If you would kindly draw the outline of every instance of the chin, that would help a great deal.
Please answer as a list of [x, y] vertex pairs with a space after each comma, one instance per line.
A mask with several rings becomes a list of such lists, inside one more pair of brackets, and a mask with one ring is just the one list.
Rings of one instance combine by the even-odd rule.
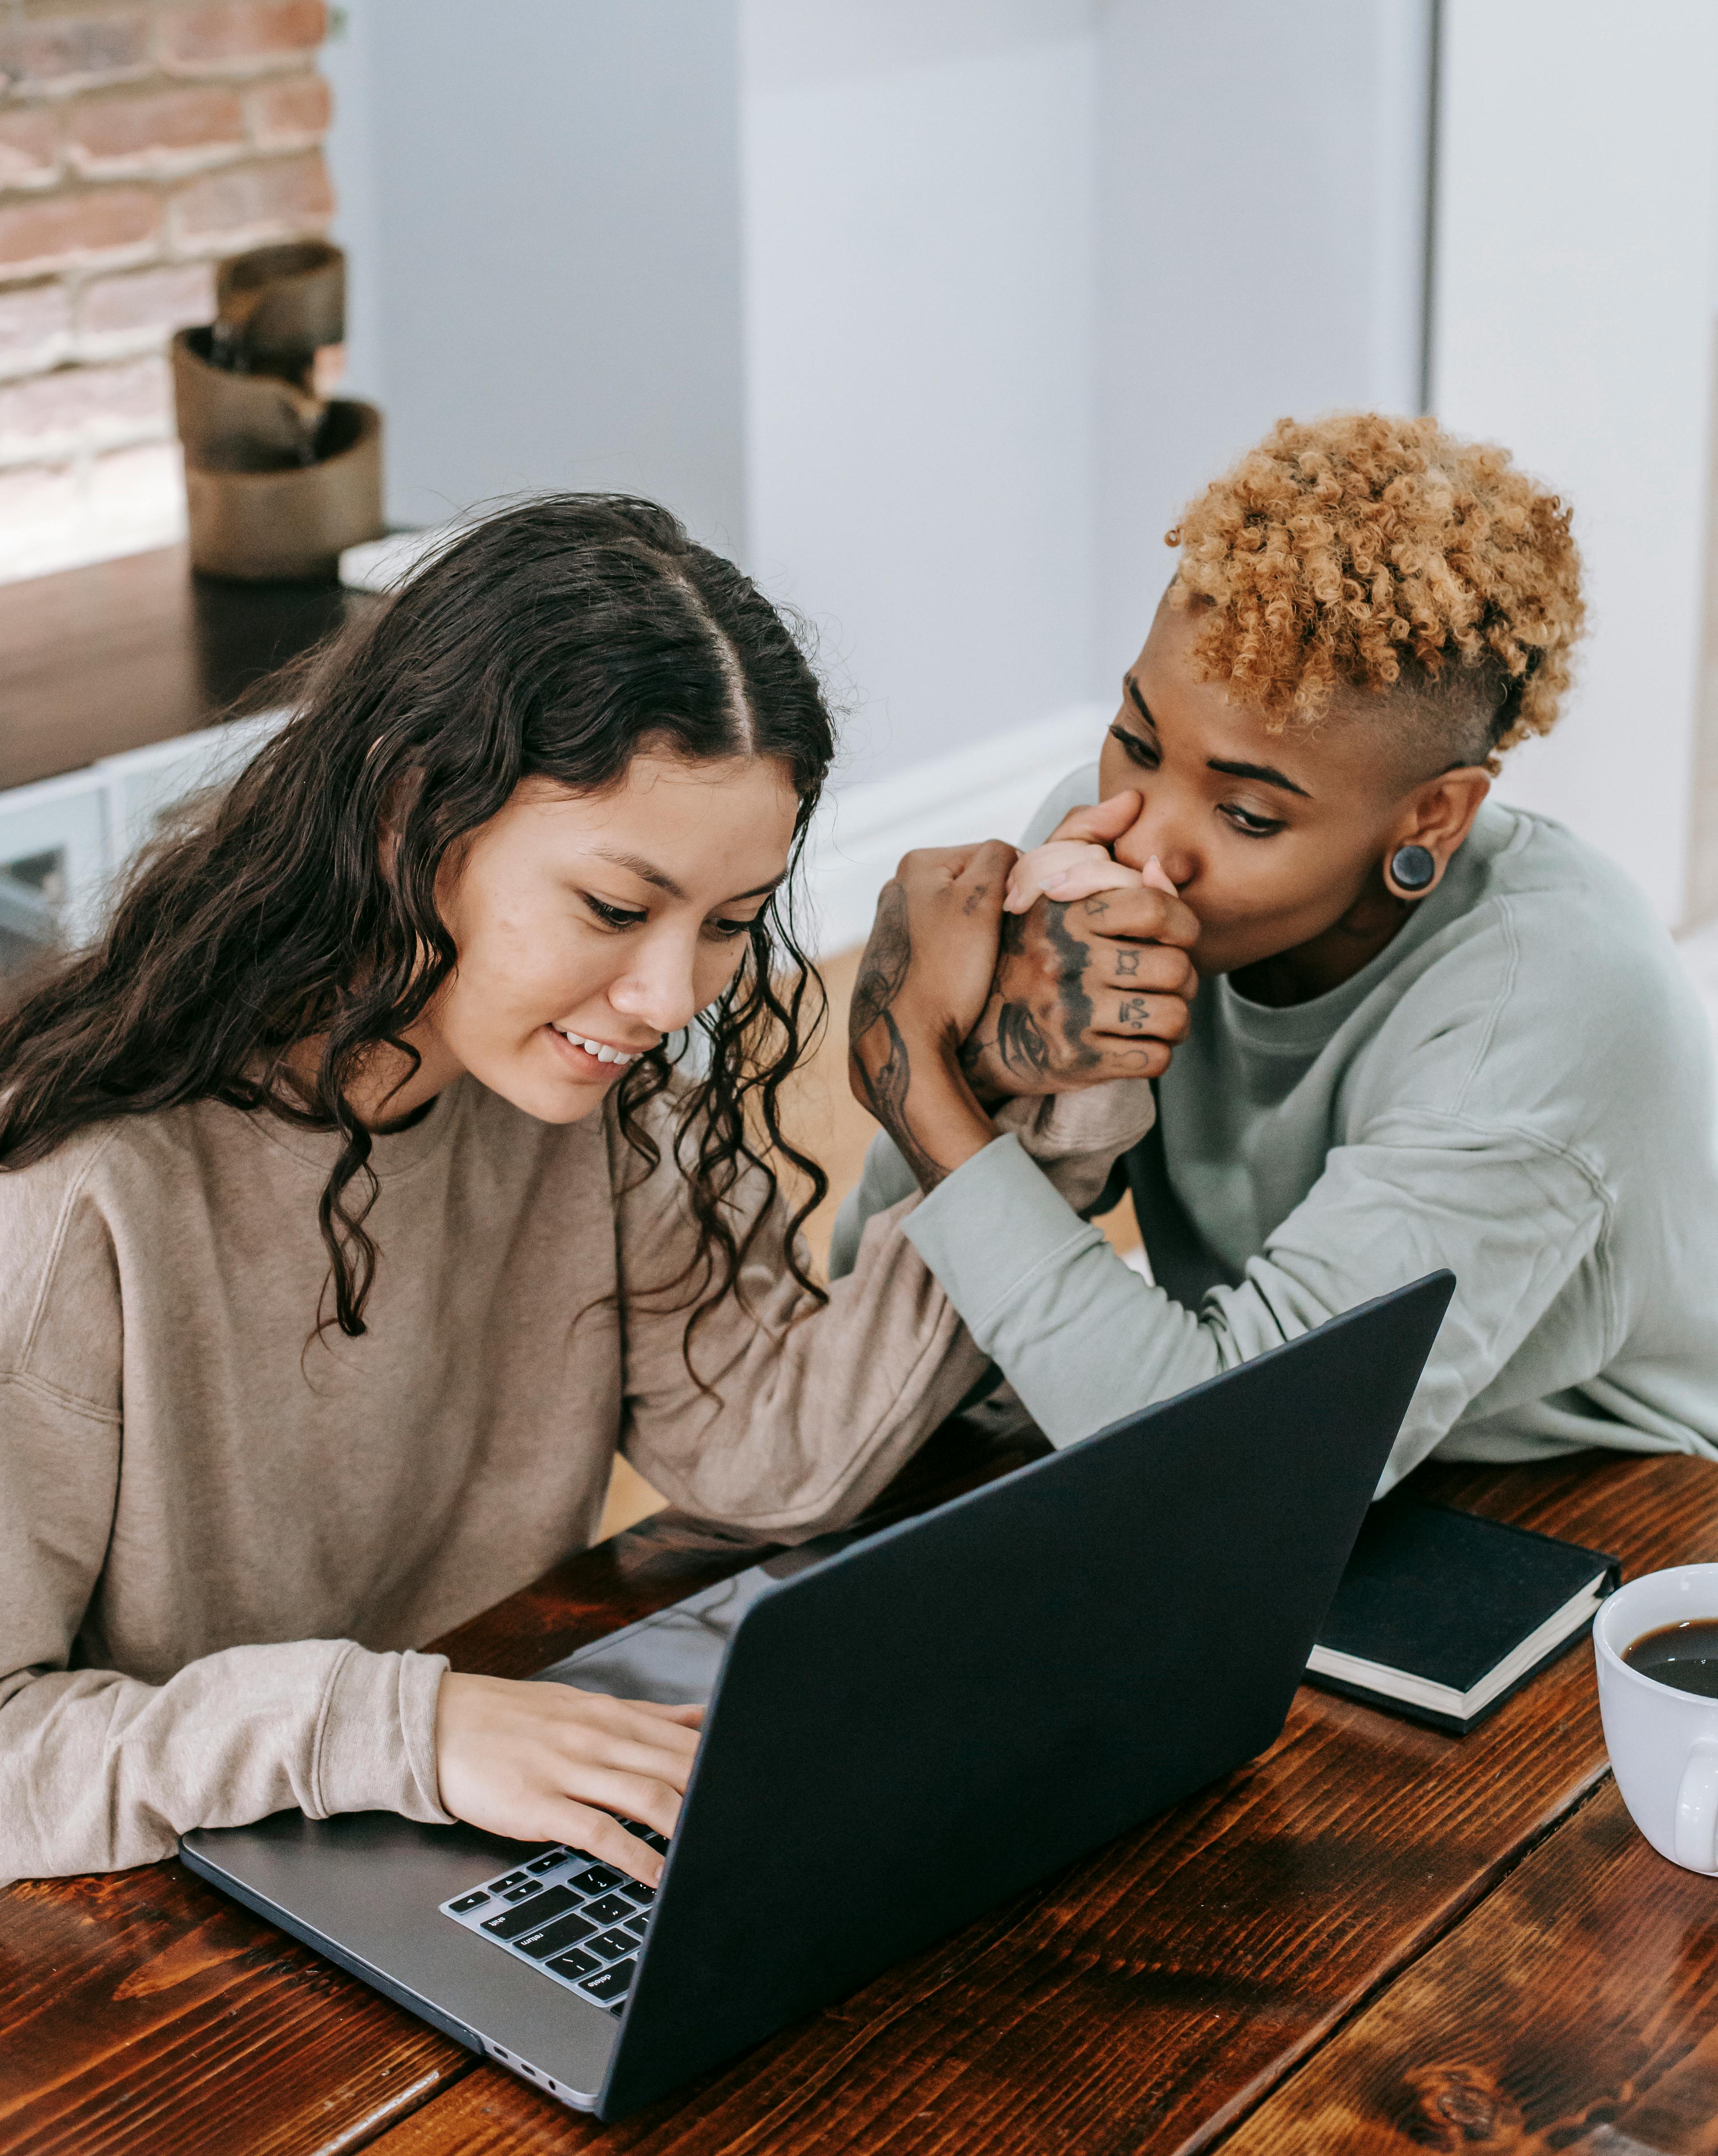
[[488, 1089], [532, 1118], [549, 1125], [565, 1125], [585, 1120], [599, 1112], [614, 1085], [580, 1085], [565, 1081], [546, 1083], [498, 1073], [491, 1077], [475, 1071], [471, 1074]]

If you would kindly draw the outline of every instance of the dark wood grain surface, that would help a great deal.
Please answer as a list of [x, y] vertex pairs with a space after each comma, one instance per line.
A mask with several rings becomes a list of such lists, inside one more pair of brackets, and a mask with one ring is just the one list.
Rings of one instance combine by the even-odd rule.
[[270, 701], [269, 676], [317, 643], [344, 619], [346, 600], [337, 587], [296, 584], [249, 585], [193, 578], [182, 546], [0, 587], [0, 790], [80, 768], [101, 757], [163, 740]]
[[[821, 2151], [1157, 2151], [1208, 2147], [1240, 2123], [1327, 2041], [1437, 1946], [1546, 1837], [1546, 1862], [1565, 1838], [1556, 1833], [1604, 1774], [1588, 1650], [1581, 1648], [1463, 1741], [1304, 1690], [1278, 1744], [1250, 1767], [653, 2112], [610, 2128], [574, 2117], [494, 2068], [478, 2064], [168, 1866], [116, 1878], [19, 1887], [0, 1903], [0, 2146], [10, 2152], [375, 2148], [387, 2156], [487, 2150]], [[1616, 1550], [1629, 1572], [1718, 1553], [1718, 1476], [1700, 1462], [1660, 1459], [1519, 1471], [1438, 1471], [1422, 1483], [1430, 1494]], [[518, 1673], [752, 1560], [754, 1551], [662, 1517], [570, 1563], [447, 1642], [461, 1666]], [[959, 1433], [921, 1466], [911, 1503], [1006, 1462]]]
[[0, 1900], [0, 2150], [78, 2156], [91, 2152], [257, 2152], [257, 2156], [357, 2146], [471, 2065], [471, 2055], [203, 1887], [174, 1863], [118, 1875], [16, 1885]]
[[1657, 1855], [1633, 1826], [1613, 1783], [1607, 1781], [1592, 1799], [1530, 1854], [1466, 1924], [1433, 1950], [1268, 2102], [1226, 2146], [1226, 2156], [1425, 2156], [1426, 2151], [1508, 2152], [1508, 2156], [1709, 2156], [1718, 2148], [1718, 1881], [1684, 1871]]

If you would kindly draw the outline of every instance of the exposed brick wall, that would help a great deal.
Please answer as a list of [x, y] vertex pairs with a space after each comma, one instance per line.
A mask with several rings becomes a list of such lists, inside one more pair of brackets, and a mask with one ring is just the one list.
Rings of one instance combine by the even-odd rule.
[[320, 145], [329, 120], [329, 95], [314, 65], [327, 25], [321, 0], [0, 0], [0, 580], [27, 576], [169, 540], [183, 528], [183, 486], [164, 347], [173, 328], [212, 317], [212, 260], [249, 245], [323, 233], [333, 206]]

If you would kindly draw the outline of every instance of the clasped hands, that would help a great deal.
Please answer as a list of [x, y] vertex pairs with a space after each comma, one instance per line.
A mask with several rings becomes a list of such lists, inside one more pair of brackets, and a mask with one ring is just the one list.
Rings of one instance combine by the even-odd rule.
[[1065, 817], [1050, 842], [1024, 855], [998, 842], [908, 854], [883, 893], [860, 968], [850, 1013], [850, 1067], [855, 1091], [890, 1134], [926, 1190], [996, 1137], [985, 1110], [1007, 1096], [1054, 1095], [1124, 1077], [1156, 1077], [1186, 1032], [1196, 978], [1190, 955], [1200, 924], [1155, 861], [1143, 872], [1114, 861], [1106, 849], [1139, 815], [1139, 796], [1127, 792]]

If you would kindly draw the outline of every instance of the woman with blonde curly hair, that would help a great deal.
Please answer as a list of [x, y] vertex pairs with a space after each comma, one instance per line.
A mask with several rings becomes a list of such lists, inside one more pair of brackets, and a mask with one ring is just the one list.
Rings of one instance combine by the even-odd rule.
[[[1191, 506], [1169, 540], [1181, 555], [1095, 763], [1057, 788], [1027, 835], [1032, 851], [908, 857], [880, 913], [852, 1021], [855, 1086], [886, 1126], [837, 1235], [837, 1265], [853, 1261], [867, 1217], [922, 1187], [903, 1229], [1046, 1432], [1066, 1442], [1276, 1345], [1382, 1291], [1447, 1265], [1458, 1290], [1393, 1454], [1386, 1486], [1426, 1457], [1520, 1462], [1589, 1445], [1718, 1456], [1718, 1193], [1710, 1048], [1703, 1015], [1640, 891], [1603, 856], [1551, 819], [1487, 799], [1505, 752], [1556, 722], [1585, 613], [1568, 509], [1495, 448], [1458, 441], [1433, 422], [1359, 413], [1279, 425]], [[1132, 1073], [1155, 1080], [1159, 1120], [1112, 1178], [1108, 1203], [1131, 1190], [1155, 1284], [1145, 1282], [1056, 1194], [985, 1111], [1005, 1095], [1050, 1095]], [[931, 1012], [915, 984], [917, 956], [968, 933], [949, 892], [989, 873], [1011, 875], [1001, 947], [985, 1007]]]

